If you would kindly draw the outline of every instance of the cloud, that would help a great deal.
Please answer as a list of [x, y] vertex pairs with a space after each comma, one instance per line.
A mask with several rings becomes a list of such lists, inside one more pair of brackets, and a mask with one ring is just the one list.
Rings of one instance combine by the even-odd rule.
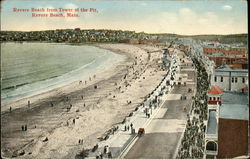
[[228, 5], [224, 5], [222, 8], [222, 9], [227, 10], [231, 10], [232, 8], [232, 6]]
[[144, 2], [139, 4], [142, 6], [147, 6], [148, 4]]
[[[79, 17], [66, 17], [65, 20], [67, 23], [73, 23], [74, 22], [75, 23], [79, 21]], [[69, 4], [66, 4], [64, 9], [74, 9], [72, 10], [79, 8], [78, 6], [72, 3], [67, 3]], [[64, 12], [66, 13], [70, 13], [74, 14], [77, 12], [73, 12], [69, 11], [70, 12]], [[77, 13], [78, 15], [80, 14], [78, 13]]]
[[198, 16], [195, 12], [188, 8], [182, 8], [179, 10], [179, 14], [177, 14], [177, 15], [180, 21], [182, 21], [182, 23], [187, 24], [192, 24], [197, 21]]
[[78, 6], [74, 4], [70, 3], [65, 5], [66, 9], [74, 9], [78, 8]]

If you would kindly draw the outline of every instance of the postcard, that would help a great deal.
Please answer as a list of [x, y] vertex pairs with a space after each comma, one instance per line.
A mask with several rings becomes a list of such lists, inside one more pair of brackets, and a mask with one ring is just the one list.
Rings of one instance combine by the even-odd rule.
[[113, 0], [2, 0], [1, 5], [1, 29], [0, 33], [1, 51], [1, 158], [40, 159], [92, 159], [113, 158], [136, 159], [200, 159], [249, 158], [249, 152], [248, 56], [247, 1], [242, 0]]

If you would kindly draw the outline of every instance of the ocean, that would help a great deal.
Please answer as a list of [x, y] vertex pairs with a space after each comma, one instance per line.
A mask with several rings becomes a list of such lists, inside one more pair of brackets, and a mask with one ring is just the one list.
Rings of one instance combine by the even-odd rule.
[[9, 42], [1, 44], [1, 99], [5, 100], [22, 97], [31, 94], [44, 92], [70, 83], [80, 79], [83, 80], [99, 72], [104, 71], [117, 64], [125, 60], [127, 56], [114, 53], [114, 52], [96, 47], [83, 45], [82, 46], [76, 45], [70, 45], [54, 43], [17, 43]]

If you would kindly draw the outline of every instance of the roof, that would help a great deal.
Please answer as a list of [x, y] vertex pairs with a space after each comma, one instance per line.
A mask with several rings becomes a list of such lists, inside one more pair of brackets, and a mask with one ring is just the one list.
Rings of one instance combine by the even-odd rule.
[[244, 105], [248, 104], [248, 94], [246, 93], [236, 92], [228, 91], [224, 91], [221, 98], [222, 102], [222, 104], [246, 104]]
[[222, 103], [220, 107], [220, 113], [219, 117], [222, 118], [235, 119], [248, 120], [249, 118], [249, 112], [248, 97], [247, 93], [231, 92], [225, 92], [224, 94], [223, 92], [221, 99], [222, 99]]
[[224, 64], [220, 66], [215, 70], [231, 70], [230, 66], [229, 66], [225, 64]]
[[218, 67], [215, 69], [215, 72], [228, 72], [226, 71], [230, 72], [228, 71], [235, 72], [244, 72], [248, 73], [248, 70], [246, 69], [233, 69], [229, 67], [231, 66], [226, 65], [222, 65]]
[[211, 94], [222, 94], [223, 92], [224, 91], [217, 86], [212, 86], [212, 88], [208, 90], [208, 93]]
[[220, 108], [220, 118], [237, 119], [245, 120], [249, 120], [249, 107], [248, 105], [236, 104], [222, 104]]
[[216, 111], [214, 110], [209, 112], [209, 117], [207, 127], [207, 134], [216, 134], [217, 130], [217, 126], [216, 115]]
[[227, 65], [222, 65], [218, 67], [219, 68], [214, 69], [214, 75], [223, 75], [221, 76], [225, 75], [225, 76], [229, 75], [230, 71], [232, 74], [230, 75], [235, 76], [247, 76], [248, 74], [248, 69], [233, 69], [231, 68]]
[[248, 76], [248, 72], [242, 72], [238, 71], [240, 72], [234, 71], [233, 72], [230, 71], [219, 71], [215, 71], [213, 74], [217, 76], [229, 76], [230, 74], [230, 72], [231, 72], [231, 77], [232, 76], [239, 77], [247, 77]]
[[225, 54], [218, 52], [214, 52], [208, 55], [209, 56], [213, 56], [211, 57], [215, 56], [217, 57], [224, 56], [225, 56]]

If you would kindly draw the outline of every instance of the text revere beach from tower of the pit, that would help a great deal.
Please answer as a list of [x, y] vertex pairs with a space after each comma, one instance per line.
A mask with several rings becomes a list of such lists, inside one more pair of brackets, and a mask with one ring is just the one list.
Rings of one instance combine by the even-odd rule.
[[86, 12], [98, 12], [97, 9], [93, 8], [85, 9], [87, 8], [33, 8], [29, 9], [13, 8], [13, 12], [31, 12], [32, 17], [80, 17], [79, 13]]

